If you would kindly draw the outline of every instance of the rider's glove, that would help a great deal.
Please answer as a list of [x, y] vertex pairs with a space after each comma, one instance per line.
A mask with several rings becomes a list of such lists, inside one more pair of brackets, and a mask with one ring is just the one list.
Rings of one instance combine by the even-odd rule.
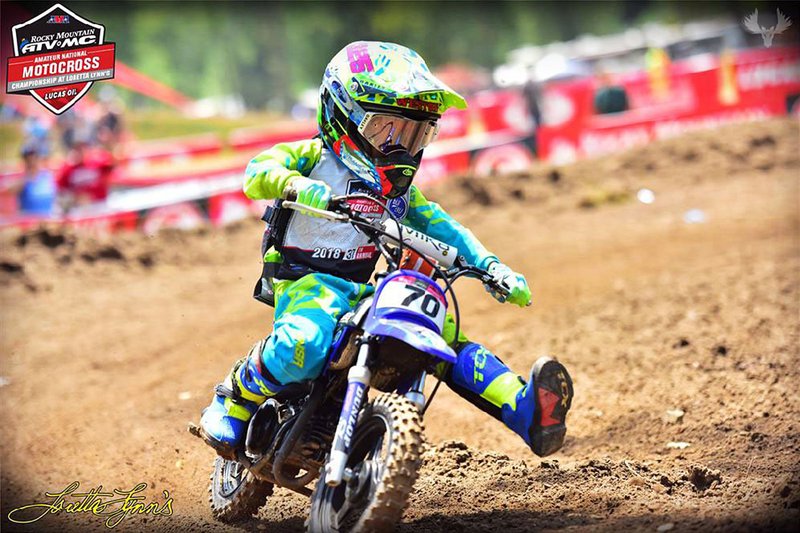
[[488, 273], [493, 277], [494, 282], [507, 288], [510, 292], [507, 296], [499, 293], [489, 285], [485, 284], [486, 290], [496, 299], [502, 303], [507, 301], [522, 307], [527, 306], [531, 304], [531, 292], [525, 279], [524, 276], [511, 270], [508, 266], [499, 262], [493, 262], [487, 269]]
[[[302, 177], [291, 180], [290, 186], [296, 193], [296, 202], [309, 207], [323, 210], [327, 209], [332, 194], [329, 185], [319, 180]], [[304, 212], [312, 216], [317, 216], [310, 212]]]

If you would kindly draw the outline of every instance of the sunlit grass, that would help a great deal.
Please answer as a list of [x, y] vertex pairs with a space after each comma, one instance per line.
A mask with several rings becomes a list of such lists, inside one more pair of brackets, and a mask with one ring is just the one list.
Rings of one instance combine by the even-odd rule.
[[[130, 129], [135, 139], [146, 140], [213, 133], [218, 134], [224, 141], [233, 130], [240, 128], [268, 126], [285, 118], [277, 114], [259, 113], [250, 113], [238, 118], [211, 117], [194, 119], [185, 117], [172, 111], [159, 110], [127, 113], [124, 119], [126, 127]], [[0, 124], [0, 167], [16, 166], [23, 140], [22, 131], [23, 121]], [[56, 132], [52, 132], [51, 137], [55, 153], [59, 151]]]

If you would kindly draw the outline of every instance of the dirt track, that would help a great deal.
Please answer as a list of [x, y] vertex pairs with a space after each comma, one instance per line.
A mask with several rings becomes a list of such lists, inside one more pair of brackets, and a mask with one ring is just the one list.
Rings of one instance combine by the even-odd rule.
[[[538, 167], [528, 174], [481, 182], [458, 179], [450, 189], [430, 192], [509, 264], [526, 274], [534, 287], [535, 306], [524, 310], [497, 304], [475, 282], [458, 282], [467, 334], [486, 343], [522, 374], [541, 353], [556, 353], [571, 369], [576, 390], [566, 446], [547, 461], [532, 456], [514, 435], [448, 391], [440, 393], [425, 422], [431, 449], [400, 531], [657, 530], [732, 529], [787, 530], [800, 519], [800, 220], [800, 140], [796, 122], [778, 121], [691, 135], [624, 154], [559, 169]], [[78, 479], [82, 487], [127, 488], [146, 481], [148, 500], [163, 502], [163, 489], [175, 500], [173, 517], [127, 518], [116, 530], [301, 531], [305, 512], [303, 498], [280, 490], [256, 519], [232, 528], [213, 523], [206, 506], [206, 485], [212, 454], [184, 429], [208, 401], [211, 388], [250, 344], [269, 331], [269, 311], [248, 297], [258, 269], [259, 224], [249, 222], [232, 229], [146, 238], [126, 235], [109, 244], [56, 233], [3, 237], [0, 274], [2, 334], [0, 374], [10, 381], [0, 388], [2, 403], [2, 531], [103, 530], [101, 517], [55, 514], [27, 527], [7, 522], [11, 508], [38, 501]], [[638, 203], [634, 193], [643, 186], [656, 191], [653, 205]], [[682, 218], [689, 209], [701, 209], [706, 221], [688, 225]], [[685, 411], [681, 422], [664, 420], [672, 408]], [[686, 449], [667, 449], [667, 442], [688, 442]]]

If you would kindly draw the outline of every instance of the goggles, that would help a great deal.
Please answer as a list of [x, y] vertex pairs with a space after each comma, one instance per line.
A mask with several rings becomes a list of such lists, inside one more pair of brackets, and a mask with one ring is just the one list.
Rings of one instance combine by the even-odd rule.
[[365, 140], [382, 154], [387, 155], [399, 147], [401, 147], [413, 156], [426, 147], [435, 139], [439, 129], [437, 120], [414, 120], [399, 115], [373, 112], [367, 112], [359, 123], [358, 131]]

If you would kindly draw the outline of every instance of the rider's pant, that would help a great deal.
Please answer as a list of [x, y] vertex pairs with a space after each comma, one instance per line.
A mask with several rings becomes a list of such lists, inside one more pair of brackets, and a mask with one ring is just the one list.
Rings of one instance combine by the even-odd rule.
[[356, 305], [358, 301], [373, 291], [373, 286], [348, 281], [328, 274], [312, 273], [296, 281], [280, 281], [275, 285], [276, 301], [273, 332], [267, 341], [261, 356], [264, 366], [274, 379], [283, 385], [316, 378], [322, 372], [327, 353], [333, 339], [334, 330], [339, 318]]
[[[316, 378], [322, 371], [338, 319], [374, 290], [371, 285], [356, 283], [326, 274], [314, 273], [295, 281], [280, 281], [275, 284], [276, 304], [273, 333], [267, 340], [261, 355], [262, 364], [275, 380], [283, 385]], [[438, 367], [439, 374], [454, 391], [500, 421], [503, 406], [515, 406], [517, 393], [524, 387], [524, 381], [481, 345], [471, 342], [460, 331], [456, 339], [454, 318], [448, 314], [442, 336], [458, 355], [458, 360], [454, 365], [443, 364]]]
[[518, 395], [525, 386], [525, 381], [505, 365], [501, 360], [482, 345], [471, 341], [460, 331], [456, 339], [455, 324], [453, 316], [447, 315], [442, 337], [457, 352], [457, 362], [451, 365], [443, 363], [437, 367], [437, 373], [452, 390], [474, 405], [498, 420], [507, 423], [502, 415], [504, 407], [506, 411], [516, 409]]

